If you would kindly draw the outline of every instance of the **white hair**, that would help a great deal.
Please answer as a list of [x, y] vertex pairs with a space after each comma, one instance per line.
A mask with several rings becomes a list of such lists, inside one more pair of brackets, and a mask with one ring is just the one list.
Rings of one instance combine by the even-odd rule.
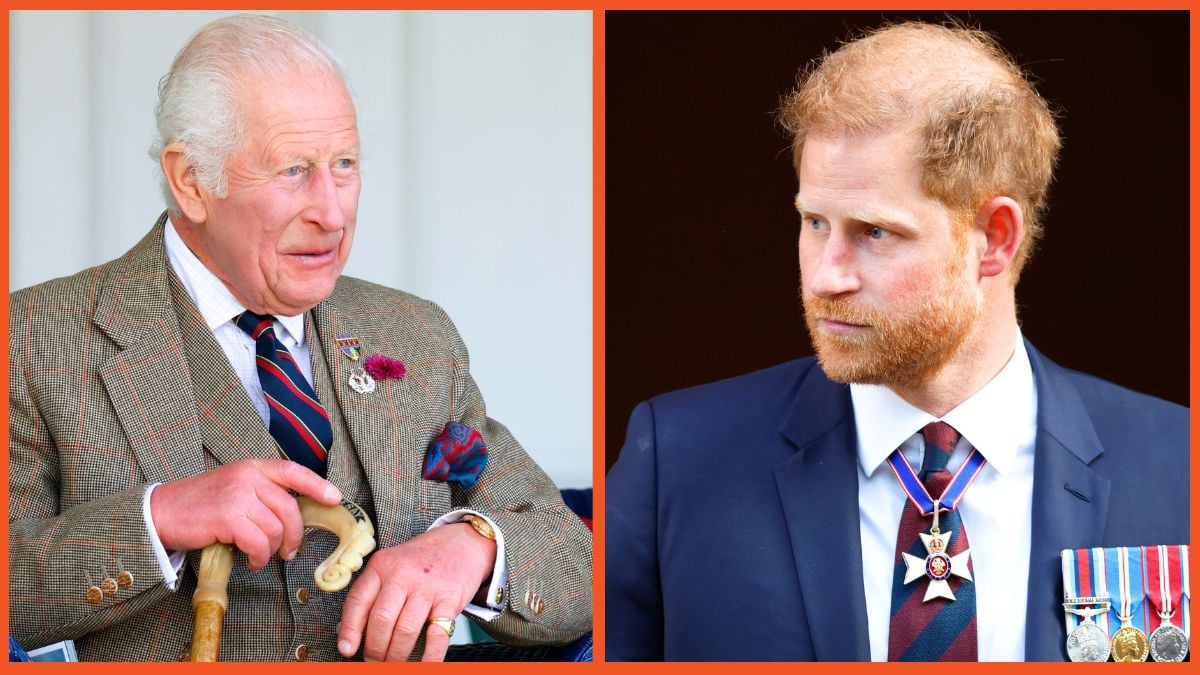
[[[242, 14], [215, 21], [201, 28], [176, 56], [168, 73], [160, 80], [155, 113], [158, 135], [149, 152], [157, 163], [165, 146], [179, 141], [185, 145], [184, 158], [194, 171], [198, 185], [220, 199], [227, 195], [226, 164], [230, 156], [242, 146], [246, 123], [238, 99], [242, 86], [253, 86], [254, 81], [270, 81], [298, 71], [336, 76], [349, 93], [343, 68], [337, 57], [314, 36], [286, 20], [263, 15]], [[177, 215], [180, 211], [167, 178], [163, 174], [161, 189], [169, 210]]]

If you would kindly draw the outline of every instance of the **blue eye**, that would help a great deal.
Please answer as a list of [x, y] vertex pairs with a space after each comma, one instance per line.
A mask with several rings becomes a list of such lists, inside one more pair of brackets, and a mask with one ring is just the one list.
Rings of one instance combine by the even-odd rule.
[[289, 167], [283, 171], [283, 175], [287, 177], [294, 177], [299, 175], [303, 170], [302, 166], [297, 165]]
[[816, 217], [806, 217], [805, 220], [808, 220], [811, 228], [815, 230], [819, 229], [825, 225], [824, 221], [820, 218]]
[[867, 233], [871, 238], [876, 240], [884, 238], [888, 233], [887, 231], [880, 227], [876, 226], [871, 226], [873, 227], [868, 228]]
[[348, 158], [338, 159], [335, 166], [339, 169], [350, 169], [354, 167], [355, 161]]

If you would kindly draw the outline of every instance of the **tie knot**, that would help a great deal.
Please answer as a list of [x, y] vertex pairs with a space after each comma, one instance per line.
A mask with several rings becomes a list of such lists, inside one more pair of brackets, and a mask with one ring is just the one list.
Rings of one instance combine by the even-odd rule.
[[263, 332], [273, 327], [274, 317], [269, 315], [260, 315], [246, 309], [236, 320], [237, 326], [257, 341]]
[[922, 479], [930, 473], [946, 470], [950, 456], [961, 435], [951, 426], [944, 422], [935, 422], [927, 425], [921, 430], [925, 443], [925, 450], [922, 465]]

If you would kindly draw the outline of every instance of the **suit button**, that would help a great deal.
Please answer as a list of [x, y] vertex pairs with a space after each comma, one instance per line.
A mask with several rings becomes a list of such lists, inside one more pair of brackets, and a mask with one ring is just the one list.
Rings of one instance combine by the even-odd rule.
[[307, 657], [308, 653], [308, 649], [306, 645], [302, 643], [296, 648], [295, 652], [295, 656], [298, 661], [305, 661]]
[[525, 597], [525, 604], [536, 614], [540, 614], [544, 609], [544, 602], [540, 595], [531, 591], [527, 591]]
[[307, 588], [302, 587], [296, 591], [296, 599], [301, 605], [305, 605], [309, 602], [310, 594]]

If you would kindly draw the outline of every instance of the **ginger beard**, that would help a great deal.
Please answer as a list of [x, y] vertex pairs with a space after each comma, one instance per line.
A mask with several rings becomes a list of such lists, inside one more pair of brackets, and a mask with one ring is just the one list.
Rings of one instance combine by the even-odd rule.
[[[982, 294], [964, 278], [965, 258], [955, 254], [943, 269], [941, 288], [931, 288], [924, 297], [913, 298], [911, 303], [884, 310], [857, 304], [853, 297], [821, 298], [806, 292], [801, 276], [801, 293], [807, 327], [821, 368], [831, 380], [843, 383], [875, 384], [904, 388], [919, 386], [929, 381], [946, 364], [955, 357], [982, 314]], [[857, 336], [836, 335], [819, 328], [819, 318], [864, 326], [870, 328]]]

